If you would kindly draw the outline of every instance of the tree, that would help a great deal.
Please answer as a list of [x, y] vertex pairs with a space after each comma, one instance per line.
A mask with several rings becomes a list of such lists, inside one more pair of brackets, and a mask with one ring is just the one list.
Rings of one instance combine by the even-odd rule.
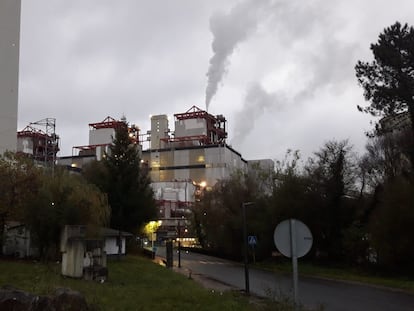
[[378, 196], [378, 207], [371, 216], [370, 221], [370, 226], [372, 245], [378, 254], [377, 261], [378, 264], [389, 269], [398, 270], [407, 274], [408, 271], [413, 273], [412, 263], [414, 259], [414, 250], [412, 246], [412, 238], [414, 235], [414, 215], [413, 211], [414, 193], [414, 185], [406, 178], [400, 176], [386, 182], [382, 190]]
[[229, 178], [223, 179], [217, 182], [211, 190], [205, 192], [201, 201], [197, 203], [193, 210], [193, 218], [194, 228], [200, 242], [206, 249], [219, 255], [237, 259], [241, 258], [243, 248], [242, 229], [242, 202], [254, 202], [253, 205], [246, 208], [247, 222], [247, 231], [248, 235], [256, 235], [259, 241], [256, 250], [256, 254], [258, 258], [263, 257], [261, 254], [269, 255], [271, 251], [269, 245], [273, 245], [272, 236], [273, 224], [268, 220], [270, 219], [268, 210], [270, 201], [265, 194], [267, 191], [259, 186], [268, 183], [257, 179], [260, 178], [268, 179], [268, 175], [263, 172], [256, 171], [253, 175], [249, 175], [243, 172], [239, 171], [233, 173]]
[[307, 194], [308, 202], [311, 202], [313, 211], [312, 223], [310, 226], [315, 236], [315, 247], [332, 259], [339, 259], [343, 254], [343, 232], [353, 221], [354, 213], [349, 194], [355, 190], [356, 173], [356, 157], [351, 148], [347, 140], [341, 141], [329, 141], [317, 152], [309, 159], [305, 169], [305, 175], [308, 179], [308, 187]]
[[105, 191], [108, 195], [108, 198], [111, 209], [111, 216], [110, 223], [112, 228], [133, 232], [136, 232], [141, 225], [152, 219], [156, 216], [156, 205], [151, 186], [147, 168], [141, 165], [137, 145], [133, 143], [128, 133], [128, 127], [126, 122], [116, 128], [113, 142], [107, 155], [103, 161], [106, 168], [106, 173], [102, 172], [102, 177], [106, 175], [107, 181], [101, 182], [102, 187], [106, 187]]
[[[358, 106], [358, 110], [377, 116], [391, 116], [399, 113], [408, 111], [411, 122], [412, 136], [414, 136], [414, 28], [406, 24], [402, 26], [398, 21], [386, 29], [379, 36], [378, 42], [370, 45], [375, 59], [371, 63], [367, 62], [358, 61], [355, 69], [359, 84], [363, 87], [365, 99], [372, 102], [370, 105], [364, 108]], [[414, 150], [410, 151], [410, 161], [414, 166]]]
[[38, 167], [29, 159], [20, 154], [6, 153], [0, 160], [0, 235], [3, 237], [4, 223], [11, 220], [24, 223], [30, 231], [34, 243], [39, 249], [40, 254], [43, 259], [47, 259], [48, 255], [52, 255], [49, 250], [57, 250], [60, 239], [60, 232], [65, 224], [104, 225], [108, 219], [109, 209], [105, 195], [94, 186], [86, 182], [81, 176], [71, 175], [66, 171], [57, 169], [52, 176], [47, 170]]
[[367, 178], [368, 185], [372, 188], [374, 188], [380, 184], [384, 184], [387, 180], [395, 178], [400, 175], [405, 174], [410, 170], [410, 164], [408, 152], [408, 147], [410, 135], [406, 130], [401, 132], [389, 133], [376, 137], [370, 138], [366, 146], [366, 153], [363, 157], [363, 166], [367, 173], [368, 180]]
[[93, 185], [86, 182], [81, 176], [73, 175], [62, 169], [57, 169], [53, 176], [44, 171], [41, 177], [41, 186], [35, 199], [33, 200], [25, 211], [24, 219], [26, 224], [31, 231], [34, 241], [38, 247], [41, 258], [46, 259], [56, 254], [60, 240], [60, 233], [65, 225], [78, 225], [99, 226], [106, 225], [109, 218], [109, 207], [107, 202], [106, 195]]
[[309, 225], [312, 217], [313, 219], [313, 204], [309, 204], [307, 193], [309, 188], [309, 179], [304, 176], [298, 165], [300, 158], [299, 152], [288, 150], [283, 161], [276, 161], [276, 176], [274, 189], [272, 197], [272, 206], [274, 207], [271, 211], [271, 215], [270, 219], [275, 219], [275, 225], [286, 219], [292, 218], [296, 218]]
[[7, 151], [4, 156], [0, 156], [0, 254], [2, 254], [5, 223], [10, 220], [18, 221], [22, 221], [24, 213], [23, 211], [27, 209], [31, 202], [35, 199], [40, 186], [40, 171], [33, 163], [33, 162], [21, 155], [17, 155]]

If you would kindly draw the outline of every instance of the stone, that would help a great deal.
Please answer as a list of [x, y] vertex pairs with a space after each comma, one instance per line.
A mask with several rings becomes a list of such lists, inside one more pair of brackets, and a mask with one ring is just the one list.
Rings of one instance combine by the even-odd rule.
[[35, 296], [19, 290], [9, 288], [3, 289], [3, 287], [0, 291], [0, 310], [4, 310], [23, 311], [31, 310], [32, 303], [35, 299]]
[[88, 306], [84, 297], [81, 293], [65, 288], [57, 288], [53, 296], [53, 304], [56, 310], [57, 311], [88, 311]]
[[11, 286], [3, 286], [0, 290], [0, 310], [3, 311], [78, 311], [90, 311], [85, 299], [81, 293], [65, 288], [58, 288], [52, 296], [38, 296], [16, 289]]

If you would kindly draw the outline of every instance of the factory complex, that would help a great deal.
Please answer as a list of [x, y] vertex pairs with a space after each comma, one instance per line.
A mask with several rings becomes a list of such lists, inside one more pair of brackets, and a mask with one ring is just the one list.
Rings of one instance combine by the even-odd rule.
[[[129, 135], [138, 150], [142, 165], [148, 168], [159, 210], [157, 221], [161, 221], [162, 225], [159, 229], [159, 237], [170, 237], [176, 234], [178, 228], [182, 228], [184, 237], [186, 232], [187, 216], [202, 192], [211, 188], [219, 181], [229, 177], [236, 171], [246, 171], [254, 167], [273, 171], [273, 161], [267, 160], [246, 161], [239, 152], [226, 143], [227, 136], [226, 121], [224, 115], [213, 115], [195, 106], [193, 106], [184, 112], [174, 114], [174, 129], [170, 128], [168, 115], [151, 115], [151, 128], [143, 133], [138, 125], [128, 124]], [[8, 0], [0, 2], [0, 37], [5, 40], [0, 40], [0, 110], [0, 155], [9, 150], [24, 154], [40, 165], [53, 169], [57, 166], [62, 166], [75, 173], [81, 171], [83, 166], [92, 161], [101, 161], [108, 153], [117, 127], [125, 124], [125, 120], [118, 120], [109, 116], [102, 120], [89, 124], [89, 145], [73, 146], [71, 155], [58, 156], [60, 148], [60, 138], [56, 131], [56, 118], [47, 118], [32, 122], [17, 132], [19, 73], [20, 23], [21, 1]], [[143, 148], [144, 144], [149, 148]]]
[[[273, 171], [273, 160], [262, 160], [248, 161], [244, 159], [240, 153], [226, 143], [227, 134], [226, 127], [226, 118], [222, 115], [213, 115], [197, 107], [193, 106], [185, 112], [174, 114], [174, 131], [170, 128], [168, 115], [157, 115], [151, 116], [151, 129], [142, 133], [138, 126], [129, 124], [128, 129], [132, 142], [136, 144], [141, 160], [141, 164], [148, 168], [159, 211], [157, 220], [161, 225], [158, 231], [158, 239], [176, 237], [178, 227], [184, 244], [190, 244], [196, 241], [191, 237], [187, 236], [188, 218], [191, 208], [199, 198], [202, 192], [211, 188], [220, 180], [230, 177], [234, 171], [246, 171], [253, 168]], [[76, 172], [81, 171], [83, 166], [91, 161], [100, 160], [108, 153], [117, 127], [125, 121], [107, 117], [101, 122], [89, 123], [89, 145], [72, 147], [72, 155], [56, 157], [56, 165], [65, 167], [69, 170]], [[43, 131], [46, 143], [52, 137], [56, 138], [52, 144], [55, 148], [49, 150], [58, 150], [58, 136], [47, 134]], [[31, 144], [21, 142], [23, 133], [19, 132], [18, 141], [18, 147]], [[32, 136], [26, 135], [23, 139], [28, 139]], [[144, 143], [150, 147], [144, 148]]]

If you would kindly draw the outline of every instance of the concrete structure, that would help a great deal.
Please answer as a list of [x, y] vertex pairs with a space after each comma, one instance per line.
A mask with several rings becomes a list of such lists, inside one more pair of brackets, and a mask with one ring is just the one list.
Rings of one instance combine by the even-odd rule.
[[165, 147], [165, 143], [164, 141], [169, 138], [169, 133], [170, 131], [168, 127], [168, 119], [167, 115], [157, 115], [155, 116], [151, 116], [151, 131], [149, 131], [151, 144], [150, 142], [150, 149], [154, 150], [155, 149], [160, 149]]
[[160, 115], [151, 117], [150, 143], [150, 149], [142, 151], [142, 162], [148, 166], [152, 183], [159, 209], [158, 218], [161, 222], [157, 235], [158, 239], [174, 238], [184, 244], [191, 245], [196, 243], [195, 239], [187, 229], [190, 224], [188, 219], [200, 189], [212, 187], [220, 180], [230, 177], [232, 173], [238, 170], [247, 171], [247, 163], [238, 152], [226, 144], [227, 133], [225, 128], [226, 120], [222, 115], [215, 116], [195, 106], [183, 113], [174, 114], [175, 123], [174, 132], [169, 131], [167, 115]]
[[147, 163], [150, 169], [150, 177], [153, 182], [181, 181], [190, 180], [198, 183], [205, 182], [207, 186], [211, 187], [219, 180], [229, 177], [235, 170], [246, 170], [247, 166], [247, 162], [242, 158], [240, 154], [229, 146], [224, 144], [217, 144], [197, 146], [176, 147], [154, 150], [144, 150], [142, 153], [142, 160]]
[[19, 258], [34, 257], [38, 256], [38, 249], [33, 246], [30, 230], [22, 223], [13, 221], [10, 221], [5, 223], [4, 237], [3, 254], [7, 256], [13, 256]]
[[192, 181], [198, 184], [202, 182], [211, 187], [219, 180], [229, 177], [236, 170], [247, 170], [247, 163], [238, 152], [226, 144], [227, 133], [225, 129], [226, 119], [221, 115], [214, 116], [194, 106], [185, 112], [175, 114], [175, 131], [169, 136], [168, 120], [165, 115], [151, 117], [151, 148], [142, 152], [142, 160], [149, 166], [152, 182]]
[[7, 150], [16, 151], [17, 114], [18, 110], [18, 87], [20, 32], [20, 12], [21, 4], [20, 0], [1, 0], [0, 3], [0, 154]]
[[82, 225], [66, 225], [63, 230], [61, 237], [60, 250], [62, 254], [62, 275], [78, 278], [83, 277], [87, 279], [105, 279], [107, 276], [107, 255], [118, 255], [118, 244], [121, 243], [121, 255], [125, 255], [126, 251], [126, 237], [132, 237], [132, 234], [127, 232], [121, 232], [121, 238], [119, 238], [119, 231], [108, 228], [100, 228], [95, 232], [86, 226]]
[[99, 237], [94, 239], [87, 238], [87, 227], [82, 225], [66, 225], [61, 234], [60, 250], [62, 254], [62, 259], [61, 274], [64, 276], [79, 278], [85, 277], [89, 279], [94, 279], [94, 271], [105, 271], [106, 275], [99, 275], [105, 278], [107, 274], [106, 264], [107, 265], [106, 253], [103, 250], [103, 239]]

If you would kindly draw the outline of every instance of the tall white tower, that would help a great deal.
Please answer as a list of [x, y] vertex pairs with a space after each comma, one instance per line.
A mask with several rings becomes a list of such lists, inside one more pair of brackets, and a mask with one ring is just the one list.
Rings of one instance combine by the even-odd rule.
[[19, 66], [20, 18], [21, 0], [0, 0], [0, 154], [7, 150], [15, 151], [17, 143], [17, 124], [18, 102], [18, 80]]
[[166, 115], [154, 115], [156, 116], [151, 116], [151, 149], [159, 149], [164, 147], [166, 143], [161, 140], [161, 139], [168, 138], [168, 131], [169, 133], [168, 124], [168, 116]]

